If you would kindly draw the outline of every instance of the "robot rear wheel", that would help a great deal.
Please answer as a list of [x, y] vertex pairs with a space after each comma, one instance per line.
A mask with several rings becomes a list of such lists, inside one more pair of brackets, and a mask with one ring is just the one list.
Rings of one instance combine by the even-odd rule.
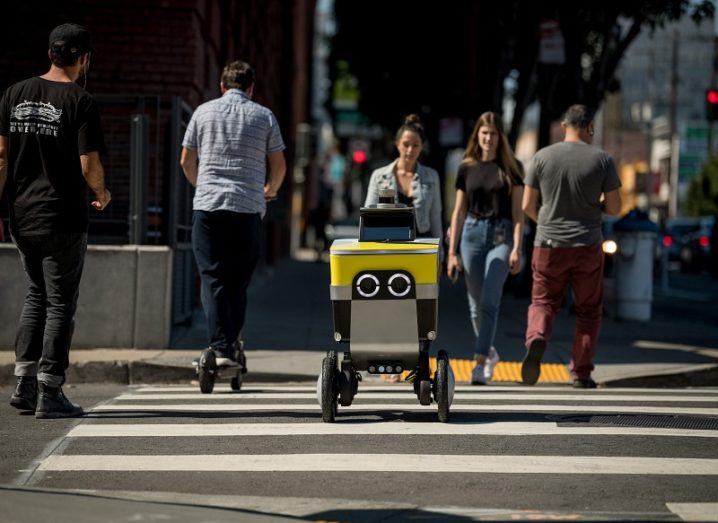
[[334, 422], [338, 411], [338, 382], [337, 355], [335, 351], [329, 351], [324, 359], [323, 358], [320, 379], [320, 395], [323, 421], [329, 423]]

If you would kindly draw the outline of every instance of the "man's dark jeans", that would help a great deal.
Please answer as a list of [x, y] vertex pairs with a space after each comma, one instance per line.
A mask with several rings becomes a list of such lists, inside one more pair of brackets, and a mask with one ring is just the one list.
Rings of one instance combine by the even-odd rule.
[[29, 286], [20, 320], [15, 345], [16, 357], [15, 376], [37, 376], [38, 381], [52, 387], [61, 386], [69, 363], [69, 352], [73, 330], [75, 313], [87, 244], [87, 235], [83, 233], [58, 233], [53, 235], [19, 236], [14, 238], [20, 252], [23, 265], [29, 282]]
[[194, 254], [202, 282], [201, 293], [202, 304], [208, 323], [210, 347], [226, 355], [232, 345], [237, 339], [245, 321], [246, 303], [246, 291], [259, 258], [261, 230], [261, 218], [259, 214], [238, 213], [229, 211], [195, 211], [193, 217], [192, 241]]

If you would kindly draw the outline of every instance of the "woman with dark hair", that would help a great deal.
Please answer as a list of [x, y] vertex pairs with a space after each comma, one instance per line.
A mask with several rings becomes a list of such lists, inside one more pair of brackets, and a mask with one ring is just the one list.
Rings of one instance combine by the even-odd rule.
[[412, 114], [406, 117], [403, 124], [396, 133], [395, 143], [399, 156], [395, 161], [374, 171], [369, 183], [365, 206], [378, 204], [380, 190], [389, 189], [396, 191], [395, 201], [415, 208], [417, 236], [442, 238], [442, 207], [439, 176], [436, 171], [418, 162], [426, 140], [425, 130], [417, 115]]
[[470, 316], [476, 337], [475, 355], [476, 365], [472, 372], [472, 384], [484, 384], [492, 378], [494, 369], [500, 358], [493, 346], [504, 283], [509, 273], [517, 274], [522, 266], [520, 257], [523, 232], [523, 213], [521, 207], [523, 191], [523, 169], [515, 157], [504, 132], [500, 116], [492, 112], [486, 112], [480, 116], [469, 139], [457, 176], [455, 206], [452, 214], [447, 265], [449, 278], [455, 279], [463, 270], [467, 287]]

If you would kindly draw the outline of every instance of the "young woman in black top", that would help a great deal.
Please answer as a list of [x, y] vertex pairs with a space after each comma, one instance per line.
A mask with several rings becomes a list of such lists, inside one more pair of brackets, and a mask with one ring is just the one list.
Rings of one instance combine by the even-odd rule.
[[475, 358], [476, 365], [472, 372], [472, 384], [485, 384], [493, 375], [494, 369], [500, 358], [493, 346], [504, 282], [510, 271], [513, 275], [519, 272], [523, 222], [521, 203], [523, 192], [523, 171], [508, 143], [500, 118], [496, 113], [488, 112], [480, 116], [470, 138], [457, 176], [455, 206], [452, 216], [447, 272], [453, 280], [463, 271], [467, 287], [470, 315], [476, 338]]

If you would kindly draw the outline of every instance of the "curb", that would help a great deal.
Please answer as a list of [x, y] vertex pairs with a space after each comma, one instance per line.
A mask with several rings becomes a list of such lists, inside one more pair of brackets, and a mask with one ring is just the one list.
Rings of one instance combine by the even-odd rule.
[[[104, 362], [88, 362], [71, 364], [66, 371], [67, 382], [71, 384], [92, 383], [108, 383], [129, 385], [159, 383], [188, 383], [196, 379], [196, 373], [194, 369], [182, 366], [161, 365], [140, 361], [106, 361]], [[250, 372], [243, 378], [244, 382], [254, 383], [267, 382], [273, 383], [286, 382], [316, 381], [316, 376], [290, 373]], [[15, 385], [14, 364], [2, 364], [0, 368], [0, 386]]]
[[718, 365], [709, 368], [662, 375], [641, 376], [632, 378], [625, 378], [614, 380], [610, 380], [600, 383], [600, 386], [607, 388], [621, 387], [630, 388], [678, 388], [695, 387], [718, 386]]
[[[74, 384], [87, 383], [140, 384], [165, 383], [188, 383], [196, 379], [196, 372], [190, 367], [157, 364], [144, 361], [104, 361], [102, 362], [88, 362], [71, 364], [67, 371], [67, 382]], [[686, 371], [668, 374], [641, 376], [602, 381], [598, 385], [605, 388], [674, 388], [718, 386], [718, 365], [694, 371]], [[297, 373], [255, 372], [251, 371], [243, 378], [244, 382], [256, 383], [267, 382], [273, 383], [284, 382], [314, 382], [317, 376]], [[15, 385], [14, 364], [2, 364], [0, 368], [0, 386]]]

